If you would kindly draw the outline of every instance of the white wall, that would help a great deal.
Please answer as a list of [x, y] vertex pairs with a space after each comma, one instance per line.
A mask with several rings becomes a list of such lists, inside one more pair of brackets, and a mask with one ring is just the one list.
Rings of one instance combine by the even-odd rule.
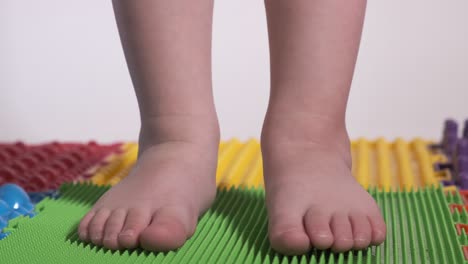
[[[65, 140], [81, 140], [96, 139], [102, 141], [135, 140], [139, 126], [138, 111], [120, 44], [110, 1], [70, 1], [52, 0], [32, 1], [0, 0], [0, 141], [24, 140], [34, 142], [54, 139]], [[348, 109], [348, 127], [353, 138], [361, 136], [371, 137], [384, 136], [389, 138], [421, 136], [438, 139], [443, 118], [451, 116], [460, 120], [468, 115], [468, 1], [402, 0], [383, 1], [371, 0], [368, 4], [367, 16], [359, 58]], [[268, 93], [268, 55], [266, 25], [263, 1], [239, 0], [235, 1], [217, 0], [215, 6], [214, 44], [213, 53], [215, 96], [224, 139], [236, 136], [243, 139], [253, 136], [258, 137], [266, 106]]]

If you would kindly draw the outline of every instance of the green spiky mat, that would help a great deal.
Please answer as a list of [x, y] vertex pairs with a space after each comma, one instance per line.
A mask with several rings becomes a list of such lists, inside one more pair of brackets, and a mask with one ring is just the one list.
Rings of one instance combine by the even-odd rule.
[[383, 211], [389, 234], [384, 244], [361, 251], [338, 254], [315, 250], [306, 255], [293, 257], [286, 257], [272, 251], [267, 240], [267, 221], [263, 189], [240, 189], [220, 190], [213, 206], [200, 220], [196, 233], [180, 250], [167, 253], [153, 253], [141, 250], [112, 251], [80, 242], [77, 235], [77, 226], [81, 218], [98, 198], [108, 189], [87, 184], [67, 184], [61, 187], [61, 197], [57, 200], [46, 199], [36, 206], [39, 214], [32, 219], [18, 218], [10, 222], [9, 230], [12, 234], [0, 242], [0, 263], [153, 263], [314, 263], [324, 264], [345, 263], [466, 263], [461, 249], [462, 236], [458, 236], [452, 218], [466, 218], [466, 211], [461, 215], [456, 213], [452, 216], [448, 206], [449, 202], [461, 203], [461, 199], [457, 194], [445, 196], [441, 190], [432, 188], [414, 192], [405, 192], [389, 193], [370, 191]]

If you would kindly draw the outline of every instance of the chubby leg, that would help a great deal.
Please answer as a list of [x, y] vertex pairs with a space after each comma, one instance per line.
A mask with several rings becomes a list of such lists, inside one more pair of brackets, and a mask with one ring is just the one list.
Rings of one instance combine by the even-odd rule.
[[90, 211], [82, 220], [79, 227], [79, 236], [83, 240], [112, 249], [131, 248], [139, 246], [149, 250], [164, 251], [178, 248], [194, 233], [198, 217], [209, 207], [216, 193], [215, 176], [219, 135], [218, 123], [213, 102], [211, 76], [211, 32], [213, 0], [181, 0], [163, 1], [141, 0], [136, 1], [114, 0], [113, 4], [125, 54], [140, 108], [141, 124], [139, 143], [139, 158], [135, 167], [128, 176], [102, 196]]
[[386, 229], [378, 207], [373, 199], [355, 180], [351, 174], [350, 144], [345, 124], [346, 105], [358, 51], [366, 4], [365, 0], [344, 1], [340, 0], [265, 0], [269, 30], [271, 69], [271, 94], [262, 134], [262, 148], [264, 163], [267, 205], [269, 216], [269, 238], [273, 248], [285, 254], [302, 254], [312, 247], [341, 251], [364, 248], [372, 244], [379, 244], [384, 240]]

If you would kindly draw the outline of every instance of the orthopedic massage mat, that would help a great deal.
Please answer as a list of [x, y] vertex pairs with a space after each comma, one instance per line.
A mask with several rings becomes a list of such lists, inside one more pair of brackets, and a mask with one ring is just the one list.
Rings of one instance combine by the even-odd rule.
[[365, 250], [337, 254], [313, 249], [306, 255], [290, 257], [276, 253], [270, 247], [267, 237], [267, 216], [264, 204], [263, 175], [259, 143], [255, 139], [243, 143], [235, 139], [220, 143], [217, 177], [218, 193], [214, 204], [200, 219], [196, 233], [181, 249], [165, 253], [151, 252], [140, 249], [113, 251], [82, 242], [78, 238], [77, 227], [81, 218], [93, 204], [106, 190], [126, 176], [136, 161], [137, 145], [133, 143], [102, 145], [93, 142], [86, 144], [68, 144], [58, 143], [30, 146], [20, 143], [0, 144], [0, 184], [16, 183], [27, 191], [32, 200], [43, 200], [35, 205], [35, 212], [9, 218], [8, 226], [2, 230], [3, 238], [0, 242], [0, 263], [230, 263], [315, 263], [319, 264], [350, 263], [468, 263], [468, 190], [467, 164], [468, 133], [464, 131], [462, 139], [454, 135], [454, 122], [446, 121], [442, 143], [435, 143], [420, 139], [408, 141], [400, 139], [390, 142], [383, 139], [372, 141], [361, 139], [352, 142], [353, 174], [363, 187], [375, 198], [383, 213], [388, 230], [386, 241], [381, 246], [372, 246]]

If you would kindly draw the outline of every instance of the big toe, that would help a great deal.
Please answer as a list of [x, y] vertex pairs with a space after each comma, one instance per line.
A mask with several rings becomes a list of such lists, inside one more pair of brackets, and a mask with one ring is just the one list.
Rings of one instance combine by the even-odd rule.
[[187, 237], [182, 223], [176, 219], [171, 220], [167, 219], [166, 221], [158, 221], [151, 224], [141, 233], [140, 238], [140, 244], [142, 248], [153, 251], [167, 251], [179, 248], [183, 245]]
[[151, 224], [141, 232], [139, 241], [142, 248], [153, 251], [168, 251], [180, 248], [191, 234], [191, 223], [193, 220], [188, 218], [187, 212], [181, 212], [181, 210], [173, 210], [168, 208], [157, 210], [154, 215]]
[[270, 235], [270, 243], [273, 249], [285, 255], [297, 255], [306, 253], [310, 248], [310, 243], [308, 238], [304, 231], [295, 229], [290, 229], [283, 231], [278, 231]]
[[286, 255], [297, 255], [306, 253], [310, 248], [310, 242], [309, 238], [306, 233], [302, 221], [303, 217], [299, 215], [295, 217], [291, 213], [288, 217], [274, 216], [270, 217], [269, 230], [269, 238], [271, 246], [274, 250]]

